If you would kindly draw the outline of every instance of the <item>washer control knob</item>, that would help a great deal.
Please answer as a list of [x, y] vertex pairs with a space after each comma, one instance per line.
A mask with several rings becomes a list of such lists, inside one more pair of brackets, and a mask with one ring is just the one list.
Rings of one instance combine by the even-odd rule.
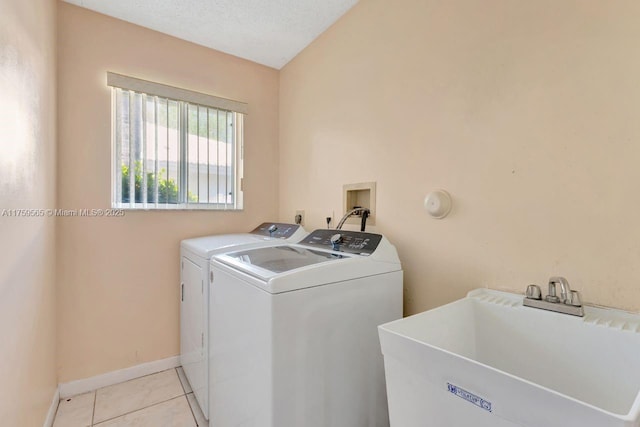
[[339, 233], [338, 233], [331, 236], [330, 241], [333, 244], [331, 245], [336, 245], [342, 243], [343, 239], [341, 234]]
[[270, 236], [279, 228], [274, 224], [272, 224], [272, 225], [268, 227], [268, 231], [270, 235]]

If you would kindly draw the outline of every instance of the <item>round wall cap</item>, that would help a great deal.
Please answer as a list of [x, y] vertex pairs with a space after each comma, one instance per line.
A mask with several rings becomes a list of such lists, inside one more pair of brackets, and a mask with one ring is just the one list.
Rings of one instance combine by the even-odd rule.
[[432, 217], [437, 219], [441, 219], [447, 216], [451, 210], [452, 206], [451, 197], [447, 191], [443, 190], [435, 190], [430, 193], [425, 197], [424, 204], [425, 209]]

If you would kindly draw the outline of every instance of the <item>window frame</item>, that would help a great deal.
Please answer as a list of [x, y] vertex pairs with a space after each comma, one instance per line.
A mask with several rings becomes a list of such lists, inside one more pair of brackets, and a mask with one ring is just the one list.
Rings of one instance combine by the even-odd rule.
[[[244, 142], [244, 121], [248, 108], [247, 104], [240, 102], [166, 85], [108, 72], [107, 77], [107, 85], [111, 87], [111, 201], [112, 209], [172, 211], [179, 210], [214, 210], [237, 211], [243, 210]], [[147, 122], [146, 105], [148, 97], [155, 97], [154, 105], [167, 100], [167, 128], [168, 126], [169, 102], [176, 102], [178, 107], [176, 129], [178, 142], [176, 183], [178, 190], [178, 203], [146, 201], [147, 168], [143, 173], [144, 202], [135, 202], [135, 193], [129, 195], [129, 202], [122, 202], [122, 160], [120, 156], [122, 145], [118, 140], [119, 136], [117, 109], [117, 89], [130, 92], [128, 96], [135, 94], [141, 94], [143, 121]], [[198, 119], [200, 108], [207, 108], [207, 120], [209, 120], [209, 109], [215, 110], [218, 118], [220, 112], [231, 113], [232, 142], [231, 163], [233, 171], [233, 181], [233, 202], [209, 202], [189, 201], [189, 136], [189, 120], [190, 108], [196, 108]], [[144, 148], [147, 144], [146, 132], [143, 132], [141, 144]], [[154, 114], [157, 132], [157, 108]], [[198, 144], [201, 136], [198, 125]], [[222, 176], [218, 173], [217, 180]], [[130, 171], [132, 166], [129, 161]]]

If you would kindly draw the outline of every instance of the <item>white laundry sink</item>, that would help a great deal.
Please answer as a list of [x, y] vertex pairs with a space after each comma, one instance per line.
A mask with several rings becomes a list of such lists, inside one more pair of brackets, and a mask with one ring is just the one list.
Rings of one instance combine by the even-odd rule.
[[519, 426], [546, 427], [607, 427], [640, 426], [640, 316], [617, 310], [586, 307], [584, 318], [522, 306], [523, 296], [483, 289], [470, 292], [466, 298], [432, 310], [380, 326], [379, 333], [384, 359], [391, 427], [432, 427], [496, 427]]

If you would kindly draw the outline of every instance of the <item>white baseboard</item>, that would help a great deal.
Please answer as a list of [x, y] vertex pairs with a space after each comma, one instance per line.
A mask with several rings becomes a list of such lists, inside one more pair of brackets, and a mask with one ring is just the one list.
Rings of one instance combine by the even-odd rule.
[[92, 377], [73, 381], [67, 383], [59, 384], [59, 397], [62, 399], [91, 391], [104, 387], [166, 370], [180, 366], [180, 356], [173, 356], [173, 357], [145, 363], [119, 370], [110, 372]]
[[60, 398], [59, 388], [56, 388], [51, 403], [47, 416], [43, 425], [43, 427], [52, 427], [53, 425], [57, 409]]

